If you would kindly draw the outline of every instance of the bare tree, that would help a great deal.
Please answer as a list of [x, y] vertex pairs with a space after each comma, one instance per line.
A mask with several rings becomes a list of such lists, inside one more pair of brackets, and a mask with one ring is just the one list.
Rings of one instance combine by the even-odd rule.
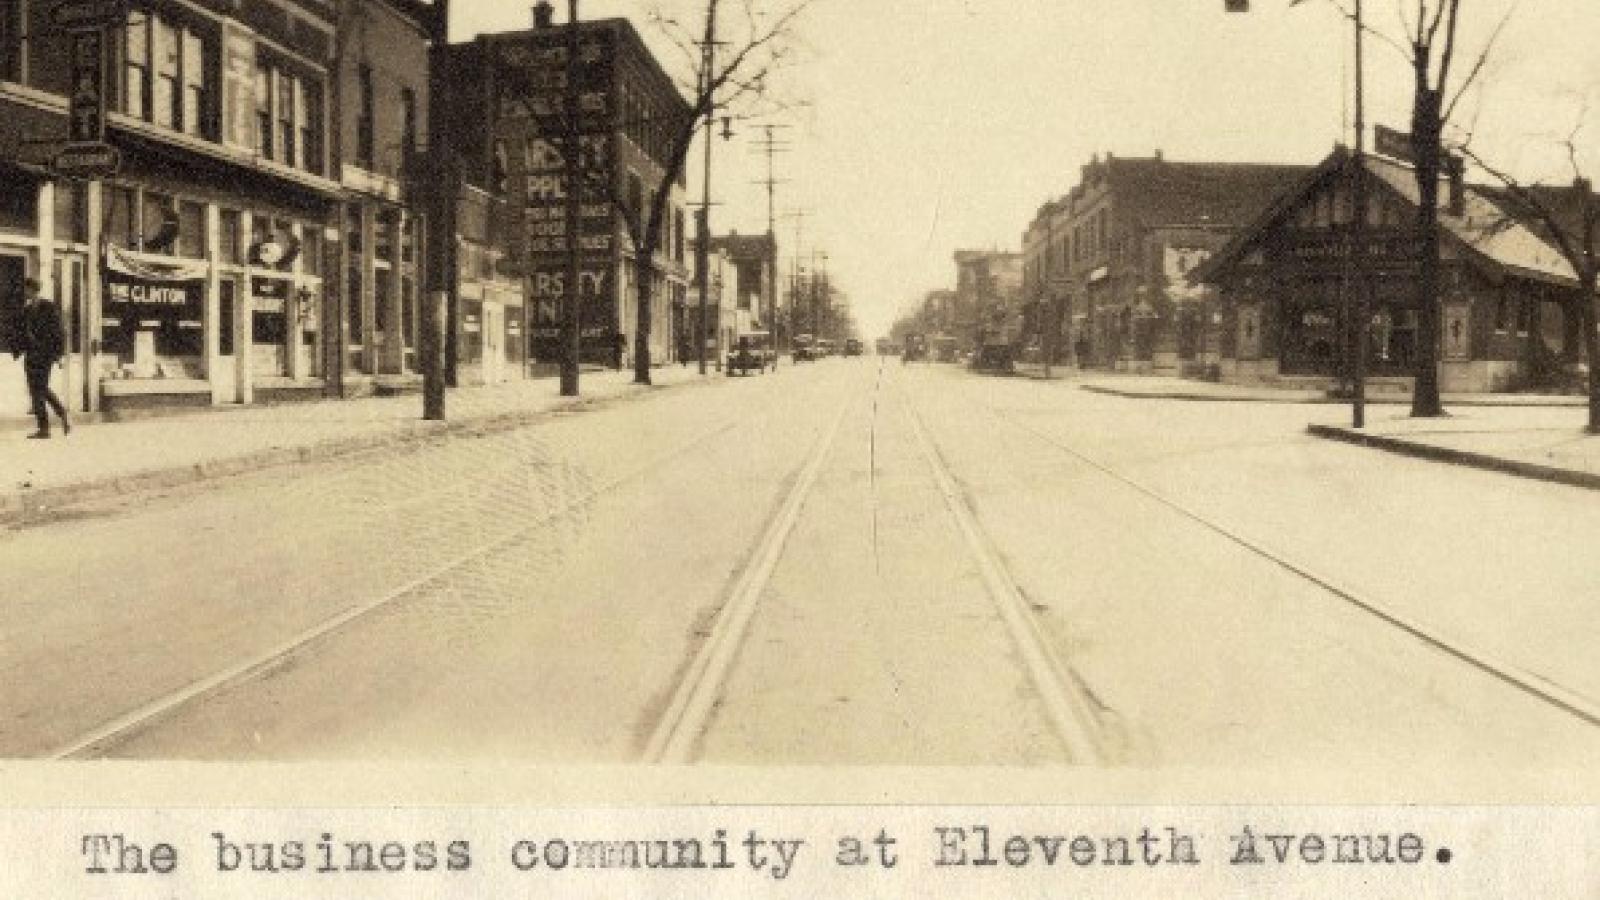
[[1481, 75], [1510, 13], [1503, 17], [1452, 93], [1450, 78], [1458, 50], [1457, 43], [1462, 0], [1414, 0], [1414, 18], [1407, 15], [1407, 7], [1413, 0], [1403, 0], [1400, 9], [1414, 82], [1411, 141], [1419, 199], [1416, 225], [1420, 255], [1416, 292], [1418, 327], [1412, 417], [1442, 416], [1438, 371], [1441, 311], [1438, 300], [1439, 276], [1439, 183], [1446, 159], [1441, 135], [1462, 98]]
[[[1584, 103], [1573, 129], [1559, 141], [1572, 177], [1570, 185], [1548, 185], [1518, 178], [1505, 168], [1491, 163], [1467, 145], [1461, 151], [1477, 166], [1504, 186], [1503, 202], [1513, 218], [1534, 228], [1558, 250], [1572, 268], [1577, 284], [1577, 295], [1573, 300], [1588, 373], [1588, 413], [1586, 431], [1600, 434], [1600, 336], [1597, 332], [1597, 283], [1600, 279], [1600, 197], [1595, 194], [1592, 180], [1583, 169], [1579, 140], [1589, 106]], [[1530, 340], [1539, 341], [1538, 331], [1531, 329]]]
[[[654, 17], [663, 35], [674, 43], [694, 66], [694, 83], [679, 85], [689, 97], [688, 114], [652, 125], [661, 129], [665, 147], [660, 176], [642, 205], [627, 202], [615, 203], [632, 247], [638, 325], [634, 337], [634, 383], [650, 384], [650, 345], [656, 257], [671, 209], [672, 189], [683, 176], [690, 148], [698, 129], [725, 110], [768, 97], [768, 80], [791, 59], [799, 17], [814, 0], [695, 0], [699, 21], [694, 35], [677, 19], [658, 11]], [[613, 196], [625, 199], [626, 185], [610, 185]]]

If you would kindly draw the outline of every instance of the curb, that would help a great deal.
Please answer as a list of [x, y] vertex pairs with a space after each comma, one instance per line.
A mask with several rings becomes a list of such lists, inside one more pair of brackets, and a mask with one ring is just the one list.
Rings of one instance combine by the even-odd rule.
[[[1157, 399], [1196, 402], [1241, 402], [1295, 405], [1314, 404], [1347, 403], [1348, 401], [1322, 397], [1305, 398], [1210, 395], [1182, 392], [1141, 392], [1129, 391], [1093, 384], [1079, 384], [1080, 389], [1093, 393], [1130, 399]], [[1369, 403], [1375, 402], [1369, 399]]]
[[[1303, 398], [1247, 396], [1209, 395], [1187, 392], [1133, 391], [1093, 384], [1080, 384], [1080, 389], [1094, 393], [1131, 399], [1157, 399], [1199, 402], [1247, 402], [1277, 404], [1293, 404], [1350, 405], [1351, 398], [1319, 396]], [[1575, 397], [1571, 400], [1540, 399], [1515, 402], [1500, 402], [1469, 398], [1446, 398], [1442, 401], [1445, 406], [1476, 408], [1586, 408], [1586, 398]], [[1366, 405], [1407, 405], [1412, 402], [1410, 396], [1376, 397], [1368, 395]]]
[[546, 416], [590, 404], [631, 397], [661, 386], [628, 385], [622, 392], [608, 397], [559, 398], [555, 404], [535, 409], [496, 411], [440, 422], [409, 420], [390, 430], [349, 435], [300, 446], [267, 448], [209, 460], [89, 479], [83, 481], [0, 494], [0, 526], [22, 525], [49, 511], [87, 502], [170, 488], [296, 464], [326, 461], [375, 450], [410, 448], [429, 438], [443, 438], [465, 433], [488, 435], [521, 428]]
[[1364, 433], [1336, 426], [1313, 424], [1307, 426], [1307, 432], [1314, 436], [1427, 460], [1448, 463], [1592, 490], [1600, 490], [1600, 474], [1578, 471], [1473, 452], [1443, 447], [1387, 436]]

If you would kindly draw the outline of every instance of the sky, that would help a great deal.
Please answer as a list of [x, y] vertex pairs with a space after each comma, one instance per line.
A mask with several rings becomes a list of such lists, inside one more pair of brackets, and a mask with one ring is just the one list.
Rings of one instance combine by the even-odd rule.
[[[1020, 249], [1022, 234], [1039, 205], [1072, 189], [1093, 153], [1146, 157], [1159, 149], [1168, 160], [1315, 163], [1351, 134], [1352, 29], [1330, 0], [1252, 0], [1249, 14], [1225, 14], [1222, 0], [812, 0], [794, 32], [788, 64], [773, 80], [773, 91], [792, 107], [771, 121], [787, 151], [775, 157], [779, 243], [785, 277], [797, 245], [802, 266], [826, 265], [830, 280], [848, 294], [864, 336], [874, 337], [929, 290], [955, 285], [955, 249]], [[1464, 0], [1456, 84], [1510, 9], [1477, 87], [1457, 106], [1458, 133], [1470, 129], [1475, 151], [1529, 180], [1570, 181], [1560, 142], [1578, 124], [1583, 167], [1600, 177], [1600, 10], [1598, 0]], [[767, 229], [766, 158], [755, 145], [765, 135], [757, 122], [735, 121], [733, 139], [713, 141], [712, 231], [761, 233]], [[1367, 120], [1405, 131], [1411, 103], [1410, 71], [1400, 51], [1376, 36], [1366, 40]], [[682, 72], [682, 55], [649, 15], [657, 9], [694, 23], [705, 0], [580, 0], [583, 18], [629, 17], [671, 71]], [[505, 0], [453, 0], [451, 40], [528, 26], [531, 4]], [[1395, 38], [1402, 34], [1398, 11], [1417, 0], [1364, 0], [1369, 27]], [[690, 199], [700, 198], [698, 145], [691, 156]], [[752, 0], [772, 10], [787, 8], [794, 0]]]

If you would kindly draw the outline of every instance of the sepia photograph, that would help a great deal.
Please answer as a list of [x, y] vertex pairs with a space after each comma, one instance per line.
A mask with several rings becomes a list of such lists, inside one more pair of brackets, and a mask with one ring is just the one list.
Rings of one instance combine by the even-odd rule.
[[[1600, 8], [1585, 0], [0, 0], [0, 758], [70, 782], [114, 761], [137, 773], [220, 763], [270, 786], [286, 766], [585, 767], [598, 790], [653, 772], [733, 770], [758, 789], [767, 770], [1066, 773], [1090, 781], [1298, 772], [1323, 784], [1348, 771], [1474, 768], [1514, 780], [1593, 769], [1600, 756], [1600, 366], [1600, 53]], [[935, 854], [988, 852], [968, 822], [938, 832]], [[1182, 834], [1145, 831], [1168, 856], [1183, 856]], [[427, 851], [440, 864], [468, 855], [443, 839]], [[707, 830], [706, 853], [741, 849]]]

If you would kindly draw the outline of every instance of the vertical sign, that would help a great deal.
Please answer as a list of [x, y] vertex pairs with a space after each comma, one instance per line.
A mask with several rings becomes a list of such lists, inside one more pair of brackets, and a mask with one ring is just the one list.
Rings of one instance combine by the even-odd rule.
[[70, 101], [69, 142], [74, 143], [102, 143], [105, 135], [105, 100], [104, 31], [100, 29], [73, 31], [70, 36], [72, 49], [71, 56], [72, 91]]

